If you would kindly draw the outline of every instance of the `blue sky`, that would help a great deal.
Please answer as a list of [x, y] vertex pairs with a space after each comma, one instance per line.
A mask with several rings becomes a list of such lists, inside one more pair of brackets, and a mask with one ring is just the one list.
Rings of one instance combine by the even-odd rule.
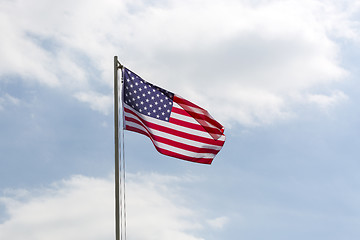
[[0, 28], [3, 36], [0, 43], [0, 239], [114, 239], [114, 215], [113, 56], [117, 55], [122, 63], [148, 81], [180, 95], [205, 108], [225, 126], [226, 143], [211, 166], [196, 164], [159, 155], [147, 138], [131, 132], [125, 132], [125, 148], [127, 176], [128, 239], [180, 239], [184, 240], [217, 239], [360, 239], [359, 149], [360, 95], [359, 74], [360, 38], [359, 1], [312, 0], [224, 1], [212, 0], [183, 1], [167, 0], [155, 1], [131, 0], [111, 1], [68, 1], [52, 2], [43, 0], [11, 1], [1, 0], [0, 5]]

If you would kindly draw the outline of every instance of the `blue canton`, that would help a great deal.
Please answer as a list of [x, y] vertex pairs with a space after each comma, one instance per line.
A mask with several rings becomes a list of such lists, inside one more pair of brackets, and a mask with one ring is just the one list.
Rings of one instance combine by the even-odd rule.
[[130, 106], [135, 110], [142, 114], [165, 121], [169, 121], [170, 116], [173, 103], [173, 93], [156, 86], [152, 84], [147, 82], [137, 75], [124, 67], [123, 73], [124, 75], [124, 93], [123, 97], [125, 103]]

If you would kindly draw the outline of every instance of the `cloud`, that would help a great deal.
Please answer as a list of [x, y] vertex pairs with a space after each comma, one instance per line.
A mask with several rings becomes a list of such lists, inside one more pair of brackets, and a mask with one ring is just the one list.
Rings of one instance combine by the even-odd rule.
[[110, 111], [110, 107], [113, 102], [113, 100], [112, 96], [104, 95], [100, 94], [96, 92], [80, 92], [75, 94], [75, 98], [83, 102], [91, 104], [90, 105], [91, 109], [104, 113], [106, 115], [108, 115]]
[[334, 39], [360, 41], [359, 22], [355, 17], [360, 8], [359, 1], [310, 0], [300, 1], [220, 1], [216, 0], [180, 1], [171, 0], [155, 1], [94, 1], [62, 1], [55, 4], [44, 0], [25, 1], [5, 1], [1, 3], [0, 18], [1, 29], [7, 37], [0, 40], [0, 76], [14, 74], [50, 87], [60, 88], [81, 101], [87, 102], [92, 109], [105, 113], [109, 112], [111, 101], [102, 101], [101, 105], [87, 97], [104, 95], [104, 88], [107, 95], [100, 98], [111, 98], [113, 73], [112, 57], [117, 54], [122, 62], [147, 80], [180, 94], [209, 110], [214, 116], [227, 124], [261, 125], [295, 117], [298, 103], [313, 104], [322, 104], [318, 101], [306, 101], [306, 94], [318, 95], [313, 89], [331, 86], [336, 93], [335, 83], [346, 78], [349, 73], [341, 62], [340, 43]]
[[227, 217], [223, 216], [224, 217], [220, 217], [213, 219], [211, 219], [207, 221], [210, 226], [216, 229], [222, 229], [224, 226], [229, 220]]
[[[133, 28], [125, 35], [145, 42], [137, 44], [146, 47], [146, 55], [135, 57], [141, 61], [133, 62], [144, 72], [150, 72], [149, 78], [154, 80], [210, 109], [217, 117], [227, 122], [238, 122], [248, 125], [269, 123], [293, 116], [295, 111], [290, 104], [298, 101], [293, 96], [302, 95], [309, 89], [320, 86], [330, 85], [346, 77], [347, 72], [341, 65], [339, 60], [340, 54], [338, 44], [331, 38], [333, 19], [326, 10], [324, 5], [317, 1], [266, 1], [261, 4], [249, 5], [245, 1], [222, 4], [216, 1], [207, 1], [204, 8], [199, 8], [184, 1], [166, 11], [150, 9], [140, 20], [134, 19]], [[144, 21], [151, 26], [156, 26], [161, 32], [161, 36], [157, 37], [158, 32], [139, 22]], [[330, 13], [344, 16], [343, 12], [334, 12], [337, 8]], [[165, 72], [163, 67], [157, 70], [157, 66], [166, 66]], [[170, 31], [165, 25], [173, 26]], [[327, 4], [334, 5], [330, 0]], [[198, 16], [195, 19], [188, 16]], [[167, 79], [174, 79], [170, 83]]]
[[343, 92], [339, 91], [334, 91], [336, 92], [332, 92], [330, 95], [316, 94], [308, 95], [307, 97], [309, 102], [315, 103], [320, 107], [325, 110], [330, 108], [331, 107], [332, 107], [340, 102], [347, 100], [348, 98]]
[[[112, 239], [114, 235], [114, 188], [113, 179], [105, 179], [80, 176], [74, 176], [69, 179], [53, 183], [52, 185], [44, 188], [27, 190], [8, 190], [4, 192], [4, 196], [0, 198], [0, 203], [4, 205], [8, 214], [8, 218], [0, 224], [0, 239], [20, 239], [25, 238], [30, 240], [55, 239]], [[126, 190], [127, 226], [127, 236], [132, 239], [153, 239], [159, 240], [164, 239], [200, 240], [199, 231], [204, 228], [205, 218], [185, 204], [188, 196], [184, 196], [179, 187], [181, 182], [189, 180], [183, 178], [153, 174], [128, 174]], [[223, 225], [226, 217], [222, 217], [208, 222], [219, 227]]]
[[18, 105], [20, 102], [21, 101], [17, 98], [8, 94], [7, 92], [6, 94], [3, 95], [5, 96], [0, 96], [0, 110], [4, 109], [6, 107], [4, 106], [13, 105]]

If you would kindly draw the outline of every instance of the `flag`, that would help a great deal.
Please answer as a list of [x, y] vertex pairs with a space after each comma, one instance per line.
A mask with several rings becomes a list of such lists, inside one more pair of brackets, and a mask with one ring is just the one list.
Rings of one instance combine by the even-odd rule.
[[198, 163], [211, 164], [212, 160], [221, 149], [225, 142], [224, 127], [214, 119], [211, 116], [206, 110], [171, 92], [156, 86], [144, 80], [135, 73], [124, 67], [122, 71], [124, 80], [122, 97], [124, 113], [124, 126], [125, 130], [133, 131], [144, 135], [150, 138], [156, 149], [162, 154], [181, 159]]

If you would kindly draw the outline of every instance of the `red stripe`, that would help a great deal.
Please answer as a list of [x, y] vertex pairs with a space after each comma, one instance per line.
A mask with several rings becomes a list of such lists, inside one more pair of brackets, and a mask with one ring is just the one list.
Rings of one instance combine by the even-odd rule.
[[147, 132], [137, 128], [127, 125], [125, 127], [126, 131], [127, 130], [136, 132], [144, 135], [150, 138], [151, 138], [149, 134]]
[[[183, 109], [184, 108], [179, 108], [173, 107], [172, 110], [172, 112], [188, 117], [195, 119], [196, 121], [200, 120], [201, 121], [205, 121], [202, 119], [207, 116], [196, 113], [192, 111], [188, 111]], [[200, 124], [193, 124], [198, 126], [200, 127], [201, 125], [201, 129], [203, 129], [202, 125], [198, 122]], [[213, 127], [215, 131], [218, 131], [218, 129], [217, 127]], [[199, 116], [201, 117], [195, 118], [193, 117], [195, 116]], [[207, 124], [207, 125], [211, 126], [211, 124]], [[191, 112], [191, 115], [188, 113]], [[204, 117], [202, 117], [203, 115]]]
[[155, 141], [157, 141], [168, 145], [182, 149], [188, 151], [196, 153], [209, 153], [217, 155], [216, 154], [221, 150], [217, 150], [203, 147], [195, 147], [184, 143], [178, 142], [173, 140], [158, 136], [154, 135], [152, 135]]
[[[224, 143], [224, 141], [216, 140], [203, 137], [195, 135], [181, 131], [177, 130], [153, 123], [147, 121], [139, 117], [139, 120], [141, 120], [143, 124], [149, 127], [150, 128], [180, 137], [195, 141], [197, 141], [203, 143], [210, 144], [218, 146], [222, 146]], [[137, 116], [135, 112], [134, 112], [130, 109], [125, 108], [126, 112], [134, 115]], [[183, 126], [186, 127], [188, 126]]]
[[[185, 116], [195, 119], [198, 123], [199, 124], [191, 123], [171, 117], [169, 121], [170, 122], [174, 123], [174, 124], [182, 126], [183, 124], [181, 123], [187, 124], [188, 129], [189, 128], [192, 128], [197, 130], [204, 131], [215, 134], [219, 134], [219, 128], [215, 127], [214, 126], [209, 124], [200, 118], [196, 119], [192, 116], [186, 111], [184, 109], [180, 108], [173, 107], [172, 110], [172, 112]], [[205, 128], [206, 125], [206, 130]]]
[[217, 129], [222, 129], [223, 127], [222, 125], [212, 118], [210, 114], [205, 110], [195, 105], [197, 107], [193, 107], [201, 111], [202, 113], [195, 112], [190, 108], [186, 107], [189, 105], [183, 103], [184, 101], [189, 102], [186, 100], [182, 99], [178, 103], [177, 99], [181, 99], [180, 98], [177, 97], [175, 101], [181, 106], [184, 110], [174, 107], [172, 108], [172, 112], [175, 112], [179, 114], [195, 118], [195, 119], [199, 119], [203, 120], [207, 122], [211, 125]]
[[[154, 134], [149, 131], [148, 134], [150, 134], [153, 139], [158, 142], [162, 143], [185, 150], [197, 153], [210, 153], [215, 154], [219, 152], [219, 150], [213, 149], [206, 147], [197, 147], [187, 144], [177, 141], [167, 138], [160, 136]], [[143, 124], [139, 121], [137, 119], [131, 118], [126, 117], [126, 121], [135, 123], [143, 126]]]
[[179, 96], [175, 95], [174, 94], [173, 101], [177, 102], [175, 103], [183, 104], [196, 108], [197, 108], [203, 111], [207, 111], [205, 110], [204, 109], [189, 101]]
[[[210, 139], [199, 136], [194, 135], [170, 128], [160, 125], [153, 123], [148, 122], [142, 118], [138, 117], [138, 118], [142, 123], [142, 125], [144, 125], [150, 128], [176, 136], [195, 141], [207, 144], [209, 144], [217, 146], [223, 146], [224, 142], [219, 140]], [[125, 111], [129, 113], [134, 114], [130, 109], [125, 108]], [[125, 117], [125, 120], [128, 120], [127, 117]]]
[[[143, 132], [145, 131], [141, 130], [139, 131], [143, 131], [141, 133], [148, 136], [152, 138], [156, 141], [162, 143], [175, 147], [196, 153], [208, 153], [217, 154], [220, 150], [213, 149], [206, 147], [197, 147], [187, 144], [183, 143], [170, 139], [152, 134], [147, 128], [147, 130], [146, 134], [142, 133]], [[143, 123], [141, 122], [137, 119], [133, 118], [125, 117], [126, 121], [135, 123], [143, 126]]]
[[156, 146], [154, 142], [150, 136], [145, 132], [137, 128], [129, 126], [126, 126], [126, 130], [137, 132], [146, 136], [148, 136], [153, 143], [154, 146], [159, 153], [169, 156], [193, 162], [201, 163], [206, 164], [211, 164], [213, 158], [201, 158], [191, 157], [177, 153], [175, 152], [160, 148], [161, 147]]
[[[222, 136], [223, 134], [224, 129], [222, 125], [215, 120], [206, 110], [194, 104], [189, 101], [178, 96], [174, 95], [174, 99], [173, 97], [174, 102], [178, 103], [182, 108], [202, 126], [203, 126], [206, 131], [208, 131], [211, 136], [216, 140]], [[202, 113], [198, 113], [193, 110], [193, 108], [194, 108]], [[174, 111], [176, 111], [175, 109], [174, 107]]]
[[[147, 127], [144, 127], [147, 131], [126, 125], [126, 129], [132, 131], [137, 132], [146, 136], [148, 136], [159, 153], [169, 156], [193, 162], [207, 164], [211, 164], [211, 163], [217, 152], [221, 151], [220, 150], [216, 150], [216, 152], [213, 157], [193, 157], [184, 155], [178, 152], [176, 152], [164, 149], [157, 146], [156, 145], [153, 139], [154, 135], [152, 135], [148, 132]], [[164, 127], [157, 124], [150, 123], [142, 119], [138, 116], [136, 112], [133, 112], [131, 108], [130, 109], [124, 108], [125, 111], [133, 115], [134, 115], [135, 118], [125, 116], [125, 124], [127, 120], [128, 121], [135, 121], [135, 123], [140, 125], [141, 126], [145, 125], [146, 124], [155, 126], [160, 127]], [[222, 146], [224, 143], [224, 141], [217, 141], [209, 139], [204, 138], [203, 140], [207, 140], [211, 144], [217, 145]], [[180, 132], [179, 131], [165, 127], [164, 126], [165, 129], [172, 130], [176, 132]], [[182, 132], [179, 133], [192, 136], [190, 135], [192, 134], [186, 134]], [[201, 139], [202, 137], [195, 136]]]
[[179, 119], [173, 118], [175, 117], [170, 117], [169, 122], [179, 126], [182, 126], [196, 130], [202, 131], [205, 132], [217, 134], [219, 133], [219, 129], [209, 126], [205, 128], [205, 124], [200, 124], [201, 120], [197, 120], [198, 122], [198, 124], [187, 122]]
[[207, 132], [202, 125], [198, 124], [192, 123], [178, 119], [174, 118], [175, 117], [170, 117], [169, 122], [179, 126], [181, 126], [192, 129], [200, 131]]
[[214, 158], [199, 158], [189, 157], [181, 154], [175, 153], [171, 151], [163, 149], [161, 150], [163, 151], [158, 151], [161, 153], [165, 155], [177, 158], [184, 160], [185, 160], [198, 163], [207, 164], [211, 164], [213, 159]]
[[171, 112], [172, 112], [182, 115], [189, 117], [192, 117], [189, 113], [182, 108], [178, 108], [173, 106], [171, 110]]

